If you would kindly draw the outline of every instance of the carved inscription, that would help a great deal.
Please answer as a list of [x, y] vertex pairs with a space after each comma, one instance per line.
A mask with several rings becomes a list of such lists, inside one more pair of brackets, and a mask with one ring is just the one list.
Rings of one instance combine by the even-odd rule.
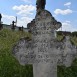
[[34, 29], [36, 29], [32, 31], [35, 32], [33, 34], [33, 38], [35, 38], [31, 41], [33, 41], [33, 47], [35, 48], [33, 48], [35, 52], [34, 51], [35, 55], [34, 58], [35, 56], [35, 63], [36, 63], [39, 62], [37, 63], [42, 62], [52, 62], [52, 59], [51, 58], [56, 55], [52, 55], [51, 52], [52, 51], [51, 46], [51, 38], [54, 34], [54, 28], [51, 28], [54, 26], [52, 25], [53, 23], [49, 21], [46, 22], [42, 21], [38, 21], [40, 22], [36, 22], [36, 25]]
[[47, 34], [51, 34], [52, 30], [51, 30], [53, 26], [51, 25], [53, 25], [52, 22], [44, 22], [40, 23], [40, 22], [35, 24], [37, 25], [35, 26], [33, 32], [32, 32], [35, 36], [38, 35]]

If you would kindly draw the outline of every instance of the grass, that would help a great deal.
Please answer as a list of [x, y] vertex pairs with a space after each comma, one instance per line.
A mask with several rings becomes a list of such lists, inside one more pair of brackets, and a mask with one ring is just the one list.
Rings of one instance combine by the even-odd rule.
[[58, 67], [58, 72], [57, 73], [58, 77], [77, 77], [77, 59], [75, 59], [72, 64], [71, 67], [59, 66]]
[[[68, 68], [64, 66], [58, 66], [57, 68], [58, 72], [57, 73], [58, 77], [77, 77], [77, 59], [75, 59], [72, 64], [70, 68], [69, 66]], [[70, 39], [72, 43], [73, 41], [73, 44], [77, 46], [77, 37], [75, 36], [71, 36], [70, 35], [71, 39]], [[64, 37], [62, 35], [57, 35], [57, 40], [59, 41]]]
[[[30, 36], [28, 37], [32, 38], [30, 37], [31, 35], [30, 34], [26, 32], [17, 31], [13, 31], [6, 29], [4, 29], [0, 31], [0, 77], [33, 77], [32, 65], [29, 65], [21, 66], [17, 60], [12, 56], [12, 48], [15, 43], [22, 37]], [[77, 67], [73, 65], [77, 65], [77, 60], [74, 60], [74, 61], [71, 67], [67, 68], [64, 66], [58, 66], [58, 77], [77, 77], [77, 72], [76, 74], [77, 70]], [[75, 43], [73, 44], [77, 45], [77, 37], [71, 37], [71, 40]], [[60, 40], [64, 37], [61, 36], [58, 36], [57, 39]]]
[[15, 43], [22, 37], [30, 36], [30, 34], [25, 32], [13, 31], [5, 29], [3, 30], [1, 30], [0, 33], [0, 77], [32, 77], [33, 75], [32, 69], [32, 65], [25, 65], [25, 67], [20, 65], [16, 59], [12, 56], [12, 48]]

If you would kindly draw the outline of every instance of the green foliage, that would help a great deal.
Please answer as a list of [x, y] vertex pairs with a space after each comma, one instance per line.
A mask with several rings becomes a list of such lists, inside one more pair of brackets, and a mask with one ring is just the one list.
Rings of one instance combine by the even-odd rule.
[[77, 77], [77, 60], [75, 59], [72, 65], [70, 66], [72, 67], [68, 67], [68, 68], [64, 66], [58, 66], [58, 72], [57, 73], [58, 77]]
[[62, 35], [57, 35], [57, 40], [60, 41], [64, 38], [63, 37]]
[[59, 35], [62, 35], [62, 31], [57, 31], [58, 36]]
[[[71, 67], [66, 68], [65, 66], [58, 66], [57, 70], [59, 71], [57, 73], [58, 77], [77, 77], [77, 59], [75, 59], [72, 64]], [[77, 46], [77, 37], [75, 36], [69, 36], [72, 38], [70, 39], [73, 44]], [[57, 40], [60, 41], [64, 38], [63, 37], [62, 35], [57, 35]]]
[[77, 37], [76, 36], [72, 36], [71, 39], [71, 40], [74, 44], [75, 45], [77, 46]]
[[23, 37], [30, 36], [30, 34], [25, 32], [17, 31], [13, 31], [5, 29], [3, 30], [1, 30], [0, 33], [0, 77], [32, 77], [33, 75], [32, 69], [32, 65], [26, 65], [25, 67], [20, 65], [16, 59], [12, 56], [12, 48], [15, 43], [21, 38], [19, 37]]
[[[17, 31], [13, 31], [5, 29], [4, 29], [0, 31], [0, 77], [33, 77], [32, 65], [29, 65], [21, 66], [17, 60], [12, 56], [12, 48], [15, 43], [22, 37], [26, 37], [27, 36], [31, 38], [31, 34], [25, 32]], [[76, 67], [77, 63], [77, 60], [75, 59], [71, 67], [67, 68], [64, 66], [58, 66], [58, 77], [77, 77], [77, 72], [76, 74], [77, 70], [77, 65]], [[77, 37], [71, 37], [72, 42], [77, 45]], [[59, 36], [58, 34], [57, 38], [59, 41], [64, 37], [60, 35]]]
[[76, 36], [77, 38], [77, 31], [73, 32], [72, 31], [72, 36]]

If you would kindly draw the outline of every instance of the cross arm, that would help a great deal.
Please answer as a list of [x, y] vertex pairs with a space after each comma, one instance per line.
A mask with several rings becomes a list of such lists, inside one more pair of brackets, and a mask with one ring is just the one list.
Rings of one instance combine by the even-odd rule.
[[32, 64], [34, 60], [34, 52], [32, 50], [32, 41], [26, 38], [23, 38], [19, 40], [16, 44], [17, 45], [14, 45], [12, 52], [13, 56], [18, 60], [21, 65], [30, 64]]

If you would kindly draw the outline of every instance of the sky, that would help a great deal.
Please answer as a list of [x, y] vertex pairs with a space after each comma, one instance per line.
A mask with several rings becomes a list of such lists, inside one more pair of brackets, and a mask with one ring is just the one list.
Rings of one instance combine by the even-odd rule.
[[[2, 15], [2, 20], [3, 24], [11, 24], [14, 19], [15, 22], [16, 18], [16, 15], [18, 19], [17, 22], [17, 26], [22, 26], [27, 27], [27, 23], [31, 22], [31, 20], [35, 18], [36, 12], [36, 0], [0, 0], [0, 12]], [[77, 8], [76, 10], [77, 4], [77, 0], [46, 0], [46, 4], [45, 9], [51, 12], [52, 16], [54, 16], [56, 20], [62, 23], [62, 30], [65, 31], [69, 31], [74, 32], [72, 31], [77, 31], [77, 23], [76, 25], [77, 21]], [[60, 28], [59, 30], [61, 30]]]

